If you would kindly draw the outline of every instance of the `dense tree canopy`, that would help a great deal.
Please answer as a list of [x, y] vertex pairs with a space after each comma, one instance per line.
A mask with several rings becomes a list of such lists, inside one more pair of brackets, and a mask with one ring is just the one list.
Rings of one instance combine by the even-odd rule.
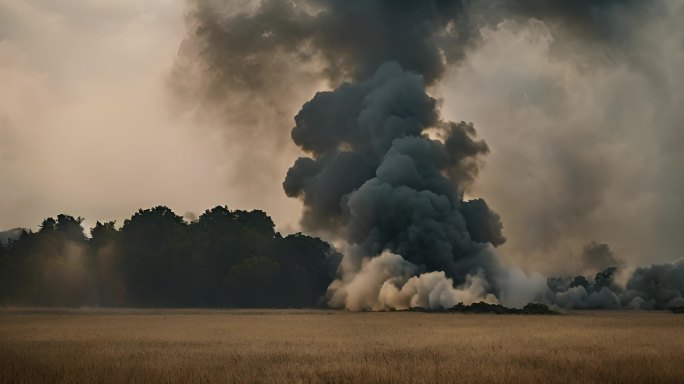
[[37, 232], [24, 231], [0, 246], [0, 305], [73, 306], [196, 307], [316, 307], [334, 276], [341, 257], [326, 243], [319, 239], [299, 234], [281, 236], [270, 217], [262, 211], [231, 211], [226, 206], [209, 209], [196, 220], [188, 222], [167, 207], [160, 206], [137, 212], [119, 228], [112, 222], [97, 222], [86, 237], [82, 224], [83, 219], [65, 215], [45, 219]]

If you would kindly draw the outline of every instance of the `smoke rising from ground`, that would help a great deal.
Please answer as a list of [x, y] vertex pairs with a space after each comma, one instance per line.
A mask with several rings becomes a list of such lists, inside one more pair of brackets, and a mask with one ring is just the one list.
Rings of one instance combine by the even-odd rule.
[[[228, 6], [219, 2], [191, 1], [188, 14], [189, 35], [182, 46], [175, 82], [187, 85], [180, 93], [194, 96], [194, 108], [214, 110], [252, 104], [267, 113], [269, 105], [292, 105], [291, 91], [326, 82], [332, 90], [317, 93], [297, 114], [291, 138], [307, 155], [296, 160], [282, 183], [287, 195], [303, 201], [302, 227], [340, 243], [346, 250], [338, 281], [331, 286], [330, 304], [356, 309], [398, 308], [416, 302], [438, 305], [406, 292], [448, 292], [475, 285], [478, 297], [494, 296], [518, 303], [521, 297], [543, 299], [550, 292], [535, 270], [554, 273], [595, 273], [621, 264], [604, 243], [590, 243], [597, 237], [616, 245], [619, 253], [634, 261], [641, 256], [627, 252], [631, 241], [618, 238], [639, 224], [638, 215], [653, 207], [653, 191], [630, 188], [639, 179], [646, 185], [657, 185], [657, 176], [646, 174], [638, 159], [620, 156], [631, 149], [615, 141], [624, 133], [635, 146], [649, 133], [634, 129], [649, 120], [642, 118], [629, 124], [628, 114], [616, 114], [624, 101], [609, 100], [624, 90], [617, 84], [626, 78], [634, 81], [624, 87], [663, 83], [663, 70], [649, 63], [646, 52], [632, 49], [649, 41], [655, 21], [676, 20], [682, 9], [676, 3], [598, 0], [545, 2], [536, 0], [471, 2], [465, 1], [263, 1]], [[485, 131], [510, 130], [492, 138], [502, 150], [482, 172], [483, 158], [493, 147], [475, 138], [474, 124], [449, 122], [442, 114], [459, 121], [457, 110], [483, 124]], [[257, 123], [256, 132], [280, 144], [282, 131]], [[573, 290], [588, 287], [560, 285], [561, 295], [550, 300], [573, 302]], [[645, 251], [660, 236], [641, 230], [639, 253]], [[643, 157], [653, 156], [659, 149], [657, 143], [639, 149]], [[517, 72], [533, 69], [542, 74], [539, 80], [521, 77]], [[503, 89], [524, 90], [523, 96], [488, 94]], [[501, 216], [488, 207], [489, 196], [506, 212]], [[604, 286], [586, 296], [609, 296]], [[494, 246], [513, 257], [503, 261]], [[583, 88], [573, 87], [577, 79], [586, 79]], [[495, 75], [481, 80], [482, 68]], [[471, 80], [467, 74], [475, 74], [484, 87]], [[518, 261], [527, 272], [511, 266]], [[513, 225], [503, 227], [509, 214]], [[497, 57], [482, 63], [490, 52]], [[596, 82], [607, 73], [615, 77]], [[607, 100], [611, 105], [590, 105]], [[509, 56], [517, 65], [506, 65]]]
[[593, 277], [578, 276], [574, 278], [549, 278], [548, 283], [550, 293], [545, 300], [562, 308], [575, 309], [614, 309], [621, 308], [644, 309], [663, 309], [684, 306], [684, 260], [676, 262], [640, 267], [635, 270], [620, 271], [617, 267], [612, 267], [598, 273]]
[[[292, 132], [293, 141], [312, 156], [299, 158], [288, 173], [284, 183], [285, 192], [292, 197], [301, 197], [305, 205], [302, 225], [309, 230], [325, 230], [343, 239], [349, 247], [338, 291], [335, 284], [331, 287], [332, 303], [344, 302], [347, 309], [359, 309], [353, 295], [356, 283], [364, 287], [364, 281], [401, 284], [394, 289], [411, 290], [406, 284], [425, 290], [440, 288], [427, 281], [439, 276], [426, 275], [402, 281], [401, 276], [414, 275], [421, 269], [425, 272], [439, 271], [444, 285], [462, 285], [478, 274], [486, 282], [498, 267], [497, 259], [489, 248], [503, 240], [499, 218], [481, 199], [471, 203], [462, 200], [461, 195], [477, 174], [479, 157], [489, 151], [486, 143], [475, 139], [473, 125], [442, 121], [435, 100], [426, 94], [422, 76], [405, 71], [396, 61], [382, 64], [369, 80], [347, 83], [330, 92], [320, 92], [306, 104], [295, 118], [296, 125]], [[378, 267], [366, 260], [387, 251], [400, 255], [381, 264], [398, 263], [393, 267]], [[407, 294], [381, 288], [378, 304], [365, 301], [364, 305], [374, 309], [385, 304], [383, 300]], [[431, 139], [424, 133], [431, 128], [440, 139]], [[386, 269], [397, 268], [386, 276], [372, 276]], [[460, 210], [470, 204], [478, 204], [465, 215]], [[487, 294], [487, 288], [481, 287], [480, 296]], [[353, 294], [343, 299], [346, 291]], [[345, 282], [353, 286], [347, 289]]]
[[420, 269], [400, 256], [392, 253], [384, 253], [379, 256], [364, 260], [360, 270], [352, 274], [344, 274], [342, 279], [333, 282], [330, 288], [332, 295], [329, 304], [334, 307], [343, 307], [353, 311], [366, 310], [402, 310], [418, 307], [429, 309], [450, 308], [459, 303], [470, 304], [482, 301], [490, 303], [498, 303], [497, 297], [488, 292], [488, 286], [486, 280], [480, 275], [468, 275], [464, 283], [455, 287], [452, 279], [446, 277], [445, 272], [432, 272], [420, 274]]

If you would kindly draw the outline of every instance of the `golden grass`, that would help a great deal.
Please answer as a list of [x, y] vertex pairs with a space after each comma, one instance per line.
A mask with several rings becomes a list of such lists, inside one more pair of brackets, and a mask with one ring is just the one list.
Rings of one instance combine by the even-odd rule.
[[0, 381], [11, 383], [213, 383], [218, 382], [241, 383], [392, 383], [507, 382], [568, 383], [572, 382], [619, 383], [684, 382], [684, 317], [667, 313], [635, 312], [592, 312], [559, 316], [536, 316], [400, 313], [351, 313], [332, 311], [135, 311], [90, 311], [32, 312], [6, 310], [0, 313]]

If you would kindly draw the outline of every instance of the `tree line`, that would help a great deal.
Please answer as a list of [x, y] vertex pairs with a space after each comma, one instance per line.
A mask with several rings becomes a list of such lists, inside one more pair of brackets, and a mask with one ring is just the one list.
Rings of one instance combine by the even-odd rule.
[[209, 209], [197, 219], [189, 222], [166, 207], [159, 206], [151, 209], [139, 210], [119, 228], [112, 222], [97, 222], [86, 237], [81, 218], [65, 215], [45, 219], [37, 232], [22, 230], [19, 235], [0, 244], [0, 305], [43, 306], [163, 307], [317, 307], [336, 273], [341, 257], [323, 240], [298, 233], [284, 237], [276, 231], [272, 219], [262, 211], [229, 210], [226, 206]]

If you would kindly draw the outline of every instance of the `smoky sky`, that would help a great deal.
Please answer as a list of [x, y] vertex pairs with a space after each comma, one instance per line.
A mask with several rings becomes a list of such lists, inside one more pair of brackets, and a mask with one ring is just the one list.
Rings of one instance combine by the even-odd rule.
[[[566, 34], [559, 36], [555, 26], [535, 20], [524, 22], [507, 22], [483, 31], [483, 42], [479, 50], [472, 53], [459, 70], [452, 72], [442, 88], [448, 115], [473, 120], [492, 149], [475, 189], [503, 216], [508, 240], [502, 251], [528, 263], [533, 268], [541, 268], [554, 273], [573, 273], [581, 269], [582, 246], [592, 241], [611, 244], [611, 250], [635, 264], [674, 260], [681, 257], [680, 237], [675, 235], [680, 227], [682, 184], [678, 173], [672, 170], [681, 165], [681, 157], [674, 154], [681, 132], [681, 112], [674, 106], [681, 103], [682, 80], [677, 71], [683, 60], [681, 32], [682, 6], [676, 2], [650, 2], [625, 8], [623, 4], [608, 16], [617, 33], [607, 34], [606, 38], [588, 41], [580, 36]], [[544, 262], [550, 258], [572, 262]]]
[[[182, 45], [174, 80], [179, 95], [200, 110], [215, 110], [231, 119], [234, 104], [224, 101], [235, 98], [237, 105], [256, 105], [255, 114], [280, 104], [279, 99], [293, 100], [290, 89], [305, 72], [326, 80], [331, 90], [318, 92], [298, 112], [290, 138], [306, 154], [293, 162], [283, 184], [287, 196], [300, 198], [304, 205], [301, 224], [307, 230], [344, 240], [349, 247], [347, 269], [342, 268], [339, 287], [332, 287], [333, 302], [340, 291], [348, 308], [350, 302], [374, 306], [354, 297], [358, 279], [386, 285], [366, 260], [390, 251], [409, 263], [383, 255], [386, 263], [396, 262], [394, 279], [421, 273], [414, 265], [428, 272], [443, 271], [456, 285], [471, 284], [476, 275], [486, 284], [483, 292], [503, 293], [503, 287], [495, 287], [502, 273], [495, 256], [478, 244], [502, 245], [505, 241], [501, 216], [482, 199], [469, 201], [465, 196], [488, 195], [477, 183], [483, 156], [491, 151], [486, 141], [474, 141], [475, 129], [469, 122], [453, 123], [441, 117], [446, 101], [433, 98], [426, 92], [446, 93], [442, 82], [448, 70], [455, 79], [496, 32], [507, 29], [518, 36], [544, 30], [550, 61], [570, 60], [570, 69], [610, 68], [617, 62], [642, 73], [652, 83], [661, 78], [630, 46], [637, 37], [631, 29], [648, 24], [637, 15], [661, 15], [666, 3], [648, 7], [632, 1], [543, 2], [539, 1], [375, 1], [261, 1], [233, 8], [217, 2], [190, 2], [188, 12], [189, 35]], [[492, 195], [514, 197], [507, 204], [529, 215], [524, 222], [514, 216], [512, 233], [526, 239], [512, 241], [511, 254], [525, 255], [528, 262], [541, 252], [552, 256], [571, 256], [580, 231], [604, 205], [615, 172], [601, 165], [620, 162], [602, 148], [604, 139], [582, 127], [582, 121], [571, 121], [572, 141], [561, 135], [531, 139], [516, 152], [534, 152], [538, 146], [554, 168], [547, 169], [535, 159], [499, 164], [495, 172], [525, 166], [532, 172], [548, 172], [556, 201], [542, 199], [547, 196], [521, 195], [517, 180], [488, 192]], [[539, 100], [543, 100], [561, 116], [564, 89], [557, 82], [537, 91]], [[611, 263], [608, 253], [586, 248], [577, 268], [598, 269], [591, 261]], [[285, 135], [268, 126], [249, 131], [278, 143]], [[493, 116], [499, 113], [484, 101], [483, 111]], [[514, 202], [517, 198], [542, 198], [538, 201]], [[517, 228], [525, 225], [536, 238]], [[577, 145], [580, 139], [588, 141], [583, 147]], [[563, 240], [572, 244], [562, 250]], [[438, 139], [429, 138], [430, 128]]]
[[[676, 0], [639, 1], [633, 0], [349, 1], [317, 0], [100, 2], [96, 5], [75, 0], [65, 2], [0, 0], [0, 150], [0, 174], [4, 180], [0, 195], [0, 230], [30, 225], [63, 210], [92, 220], [118, 218], [139, 207], [165, 203], [185, 212], [216, 204], [268, 210], [278, 224], [325, 234], [345, 220], [344, 196], [377, 175], [382, 158], [358, 160], [359, 130], [344, 119], [359, 112], [359, 102], [369, 91], [362, 89], [390, 61], [408, 77], [421, 77], [423, 110], [410, 110], [420, 125], [438, 129], [419, 132], [449, 146], [447, 138], [462, 135], [447, 152], [465, 154], [459, 159], [437, 159], [451, 165], [439, 169], [458, 181], [455, 193], [464, 231], [474, 242], [496, 245], [507, 260], [531, 271], [554, 273], [587, 273], [598, 267], [583, 262], [585, 244], [607, 244], [614, 256], [636, 266], [681, 258], [681, 219], [684, 209], [682, 110], [684, 51], [684, 6]], [[282, 184], [289, 172], [320, 175], [320, 185], [290, 177]], [[396, 178], [402, 166], [388, 161], [381, 177]], [[309, 136], [307, 124], [329, 128]], [[413, 154], [407, 142], [396, 158]], [[457, 127], [445, 137], [450, 123]], [[317, 103], [317, 112], [306, 108]]]
[[86, 228], [101, 220], [119, 219], [119, 225], [127, 214], [139, 208], [165, 204], [181, 212], [201, 212], [206, 206], [229, 204], [234, 209], [265, 209], [278, 218], [279, 225], [296, 224], [296, 216], [289, 212], [298, 205], [285, 199], [279, 187], [265, 188], [254, 171], [250, 189], [238, 189], [232, 181], [237, 155], [226, 149], [226, 140], [220, 132], [201, 129], [204, 123], [190, 119], [174, 102], [167, 83], [186, 29], [183, 20], [185, 2], [180, 0], [108, 1], [69, 0], [56, 2], [47, 0], [1, 0], [0, 5], [0, 177], [0, 229], [23, 227], [34, 228], [43, 218], [65, 212], [86, 217]]

